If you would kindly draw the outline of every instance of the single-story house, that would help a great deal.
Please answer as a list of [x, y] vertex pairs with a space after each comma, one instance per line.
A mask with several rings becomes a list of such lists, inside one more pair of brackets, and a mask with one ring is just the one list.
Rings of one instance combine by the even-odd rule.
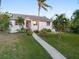
[[46, 17], [44, 16], [40, 16], [30, 15], [16, 14], [12, 14], [12, 17], [10, 19], [10, 23], [9, 28], [11, 33], [19, 32], [18, 31], [18, 29], [21, 29], [19, 25], [16, 24], [16, 20], [19, 16], [20, 17], [24, 18], [24, 22], [23, 26], [25, 29], [29, 29], [33, 31], [37, 30], [41, 31], [40, 30], [44, 28], [49, 29], [53, 30], [52, 29], [52, 21]]

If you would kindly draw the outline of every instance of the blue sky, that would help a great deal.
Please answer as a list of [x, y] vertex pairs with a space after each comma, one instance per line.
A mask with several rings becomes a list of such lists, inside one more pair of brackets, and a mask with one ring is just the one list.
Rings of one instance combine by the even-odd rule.
[[[27, 14], [30, 15], [37, 15], [38, 8], [37, 10], [38, 6], [37, 5], [37, 0], [2, 0], [2, 4], [1, 8], [3, 8], [0, 10], [5, 11], [7, 11], [11, 13], [12, 13], [26, 14], [27, 16]], [[53, 7], [52, 9], [48, 9], [48, 12], [47, 12], [43, 10], [41, 10], [41, 16], [47, 16], [49, 18], [54, 17], [55, 14], [67, 13], [66, 14], [69, 18], [75, 10], [78, 9], [79, 9], [79, 1], [78, 3], [79, 0], [47, 0], [47, 2], [45, 2]]]

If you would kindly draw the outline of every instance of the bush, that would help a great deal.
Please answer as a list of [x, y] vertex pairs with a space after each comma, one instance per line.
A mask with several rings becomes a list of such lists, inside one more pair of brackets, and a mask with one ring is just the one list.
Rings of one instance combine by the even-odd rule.
[[34, 31], [35, 33], [39, 33], [39, 31], [37, 30]]
[[27, 35], [32, 35], [32, 31], [29, 29], [27, 29], [26, 32]]
[[17, 31], [19, 31], [19, 33], [25, 33], [26, 31], [26, 29], [22, 29]]
[[79, 27], [73, 28], [75, 27], [71, 27], [71, 29], [70, 29], [72, 33], [76, 33], [79, 34]]
[[45, 29], [45, 28], [40, 31], [42, 31], [51, 32], [51, 30], [49, 29]]
[[32, 35], [32, 31], [29, 29], [22, 29], [17, 31], [19, 31], [19, 33], [26, 33], [28, 35]]
[[51, 32], [51, 29], [47, 29], [47, 32]]
[[3, 27], [0, 26], [0, 31], [3, 31]]
[[48, 32], [48, 30], [46, 29], [41, 29], [43, 30], [39, 31], [39, 35], [40, 34], [43, 36], [47, 36]]

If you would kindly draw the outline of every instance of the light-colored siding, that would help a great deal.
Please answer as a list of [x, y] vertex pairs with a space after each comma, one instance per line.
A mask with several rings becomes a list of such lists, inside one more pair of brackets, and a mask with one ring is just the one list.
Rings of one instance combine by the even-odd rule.
[[[50, 22], [50, 25], [47, 25], [47, 22], [44, 22], [40, 21], [39, 24], [39, 30], [42, 30], [44, 28], [48, 29], [52, 29], [52, 22]], [[38, 25], [33, 25], [33, 21], [31, 21], [31, 29], [32, 31], [37, 30], [38, 30]]]
[[44, 28], [48, 29], [52, 29], [52, 22], [50, 22], [50, 25], [47, 25], [47, 22], [39, 22], [39, 30], [42, 30]]
[[19, 28], [20, 29], [22, 28], [18, 25], [16, 25], [15, 20], [10, 20], [10, 22], [9, 29], [10, 33], [14, 33], [18, 32]]
[[[10, 22], [12, 25], [13, 26], [10, 25], [9, 28], [11, 33], [19, 32], [17, 31], [20, 29], [22, 28], [20, 26], [15, 24], [15, 20], [10, 20]], [[53, 30], [52, 29], [52, 22], [50, 22], [50, 25], [47, 25], [47, 22], [43, 21], [44, 22], [40, 21], [39, 24], [39, 30], [42, 30], [44, 28]], [[33, 31], [38, 30], [38, 24], [36, 25], [33, 24], [33, 20], [31, 20], [30, 30], [31, 29]], [[24, 23], [25, 21], [24, 28], [27, 29], [26, 26], [26, 20], [25, 19]]]

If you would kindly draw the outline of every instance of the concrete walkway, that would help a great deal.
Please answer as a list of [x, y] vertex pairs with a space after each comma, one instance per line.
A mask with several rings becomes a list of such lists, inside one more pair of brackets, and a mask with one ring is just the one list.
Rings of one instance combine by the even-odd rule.
[[47, 51], [52, 58], [53, 59], [66, 59], [63, 55], [50, 45], [46, 42], [43, 40], [42, 41], [42, 37], [41, 39], [37, 34], [33, 33], [33, 36], [38, 43]]

